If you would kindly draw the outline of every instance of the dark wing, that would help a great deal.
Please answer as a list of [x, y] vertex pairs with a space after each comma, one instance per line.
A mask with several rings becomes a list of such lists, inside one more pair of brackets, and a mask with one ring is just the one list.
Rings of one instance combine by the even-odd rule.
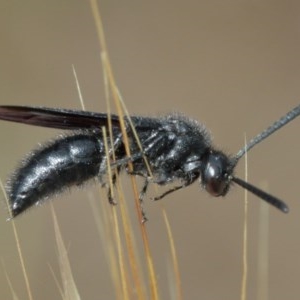
[[[4, 120], [8, 121], [21, 123], [38, 126], [70, 130], [75, 129], [94, 128], [96, 127], [107, 126], [109, 116], [104, 113], [99, 113], [76, 110], [72, 110], [53, 108], [36, 107], [20, 106], [0, 106], [0, 120]], [[117, 115], [111, 115], [110, 118], [113, 126], [120, 127], [119, 118]]]

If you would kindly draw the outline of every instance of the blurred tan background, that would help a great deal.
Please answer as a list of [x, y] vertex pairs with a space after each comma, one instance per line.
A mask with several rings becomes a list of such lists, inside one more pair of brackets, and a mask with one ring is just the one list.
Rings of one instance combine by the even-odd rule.
[[[108, 1], [99, 1], [110, 55], [118, 85], [131, 114], [155, 115], [177, 110], [204, 122], [213, 133], [215, 144], [230, 153], [235, 153], [244, 144], [244, 132], [251, 138], [300, 102], [300, 1], [147, 1]], [[77, 92], [71, 65], [75, 65], [85, 101], [88, 110], [105, 111], [104, 89], [98, 42], [90, 7], [88, 1], [29, 1], [22, 2], [0, 1], [0, 104], [36, 105], [53, 107], [80, 108]], [[169, 216], [175, 240], [182, 280], [184, 299], [240, 299], [242, 272], [243, 198], [244, 190], [234, 187], [225, 199], [210, 197], [195, 184], [164, 199], [163, 204]], [[266, 182], [269, 192], [286, 200], [292, 211], [286, 216], [271, 207], [269, 211], [269, 299], [299, 299], [300, 257], [300, 216], [299, 173], [300, 163], [299, 120], [297, 120], [249, 152], [249, 181], [261, 187]], [[84, 189], [65, 194], [54, 201], [64, 239], [67, 245], [74, 276], [82, 299], [115, 299], [101, 239], [99, 239]], [[58, 275], [57, 254], [49, 205], [45, 204], [16, 220], [34, 299], [59, 299], [59, 292], [49, 268], [49, 263]], [[0, 174], [3, 181], [24, 155], [37, 144], [57, 135], [58, 131], [0, 122], [1, 153]], [[5, 221], [7, 217], [3, 196], [1, 196], [0, 225], [0, 256], [5, 266], [0, 268], [0, 299], [12, 299], [5, 275], [5, 269], [20, 300], [27, 298], [11, 224]], [[169, 245], [161, 215], [161, 205], [147, 200], [146, 209], [149, 220], [147, 224], [162, 299], [170, 299], [168, 276]], [[249, 254], [248, 299], [259, 299], [258, 250], [260, 200], [249, 194], [248, 250]], [[236, 169], [240, 177], [244, 176], [244, 159]]]

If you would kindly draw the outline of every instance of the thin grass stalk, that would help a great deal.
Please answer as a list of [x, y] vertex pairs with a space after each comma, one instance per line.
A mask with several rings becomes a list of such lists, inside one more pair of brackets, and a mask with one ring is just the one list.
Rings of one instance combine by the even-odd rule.
[[24, 259], [23, 254], [22, 252], [19, 238], [18, 233], [14, 220], [12, 220], [12, 217], [11, 212], [9, 208], [9, 203], [7, 195], [3, 184], [1, 180], [0, 181], [1, 189], [4, 196], [5, 196], [5, 200], [9, 211], [10, 217], [11, 222], [13, 230], [17, 248], [18, 253], [20, 261], [22, 271], [26, 287], [26, 289], [28, 297], [29, 300], [33, 300], [33, 296], [30, 284], [29, 277], [27, 273]]
[[175, 278], [176, 284], [175, 283], [176, 291], [176, 299], [181, 300], [183, 299], [182, 287], [181, 282], [179, 267], [176, 251], [176, 249], [175, 245], [171, 228], [168, 217], [164, 208], [165, 207], [162, 207], [162, 211], [167, 231], [167, 234], [169, 239], [171, 254], [172, 261], [174, 269]]
[[[247, 226], [248, 212], [248, 193], [246, 189], [244, 189], [244, 214], [243, 235], [243, 247], [242, 251], [243, 257], [243, 270], [242, 275], [241, 296], [241, 300], [246, 300], [247, 298], [247, 286], [248, 266], [248, 253], [247, 249], [248, 245], [248, 230]], [[247, 151], [245, 154], [245, 180], [247, 183], [248, 179], [248, 162]], [[246, 138], [246, 134], [245, 136], [245, 141], [244, 139], [245, 146], [245, 148], [247, 143]]]

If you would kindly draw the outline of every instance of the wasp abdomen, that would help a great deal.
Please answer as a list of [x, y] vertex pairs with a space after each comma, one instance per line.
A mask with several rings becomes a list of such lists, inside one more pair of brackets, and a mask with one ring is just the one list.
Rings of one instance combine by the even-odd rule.
[[104, 152], [103, 144], [94, 131], [81, 131], [69, 136], [64, 136], [41, 148], [32, 152], [21, 164], [21, 165], [11, 177], [8, 183], [8, 194], [12, 216], [16, 216], [31, 206], [38, 203], [52, 195], [60, 192], [66, 188], [75, 185], [79, 185], [92, 178], [98, 175], [100, 165], [104, 156]]

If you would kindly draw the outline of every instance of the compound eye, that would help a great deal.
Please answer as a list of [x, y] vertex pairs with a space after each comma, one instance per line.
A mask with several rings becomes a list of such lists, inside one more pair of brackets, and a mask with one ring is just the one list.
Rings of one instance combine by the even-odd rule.
[[210, 155], [202, 178], [205, 188], [207, 192], [214, 196], [220, 196], [226, 194], [228, 187], [226, 168], [226, 164], [222, 156], [218, 155]]

